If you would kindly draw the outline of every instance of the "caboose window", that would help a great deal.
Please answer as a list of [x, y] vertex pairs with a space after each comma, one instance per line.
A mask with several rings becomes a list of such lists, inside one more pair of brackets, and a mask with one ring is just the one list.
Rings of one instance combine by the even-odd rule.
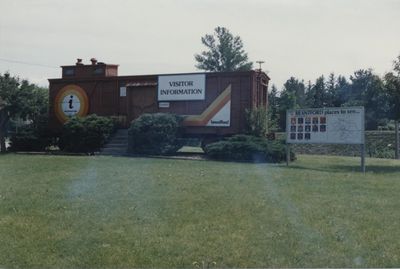
[[95, 68], [94, 70], [94, 74], [97, 75], [98, 75], [104, 74], [104, 68]]
[[64, 76], [74, 76], [75, 74], [75, 69], [73, 68], [66, 68], [68, 69], [64, 69]]

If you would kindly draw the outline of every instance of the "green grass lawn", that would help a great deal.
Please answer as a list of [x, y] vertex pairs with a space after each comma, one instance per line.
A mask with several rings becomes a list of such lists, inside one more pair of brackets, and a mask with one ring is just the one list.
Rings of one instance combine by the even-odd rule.
[[400, 267], [400, 162], [392, 160], [367, 159], [367, 174], [359, 173], [359, 158], [311, 156], [300, 156], [291, 166], [279, 165], [141, 158], [104, 157], [35, 156], [9, 154], [0, 156], [0, 267], [13, 268], [19, 267], [76, 268], [194, 267], [193, 262], [216, 263], [213, 267]]

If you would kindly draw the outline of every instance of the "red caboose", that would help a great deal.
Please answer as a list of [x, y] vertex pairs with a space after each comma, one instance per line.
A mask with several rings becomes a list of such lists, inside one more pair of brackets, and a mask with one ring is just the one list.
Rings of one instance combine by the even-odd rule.
[[91, 64], [85, 66], [79, 58], [76, 65], [62, 66], [62, 78], [50, 79], [50, 125], [53, 130], [60, 130], [63, 123], [70, 117], [91, 114], [114, 117], [119, 121], [122, 127], [128, 128], [131, 121], [135, 119], [144, 113], [154, 113], [158, 112], [173, 113], [185, 116], [183, 123], [185, 135], [191, 137], [223, 136], [241, 133], [245, 127], [245, 110], [260, 107], [267, 108], [268, 103], [267, 92], [269, 77], [261, 71], [227, 72], [192, 73], [150, 75], [118, 76], [118, 65], [107, 64], [98, 62], [93, 58]]

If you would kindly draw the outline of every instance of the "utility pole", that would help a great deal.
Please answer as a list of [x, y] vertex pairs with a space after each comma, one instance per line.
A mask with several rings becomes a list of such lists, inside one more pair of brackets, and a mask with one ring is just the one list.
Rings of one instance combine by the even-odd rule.
[[259, 69], [257, 70], [256, 68], [257, 76], [257, 106], [256, 104], [257, 108], [259, 104], [262, 104], [261, 86], [261, 74], [262, 70], [261, 65], [266, 62], [260, 60], [255, 62], [259, 64]]
[[261, 73], [262, 67], [260, 66], [264, 63], [266, 62], [264, 61], [262, 61], [260, 60], [255, 62], [258, 64], [259, 64], [259, 70]]
[[397, 120], [395, 120], [395, 159], [399, 159], [399, 138], [400, 140], [399, 135], [399, 121]]

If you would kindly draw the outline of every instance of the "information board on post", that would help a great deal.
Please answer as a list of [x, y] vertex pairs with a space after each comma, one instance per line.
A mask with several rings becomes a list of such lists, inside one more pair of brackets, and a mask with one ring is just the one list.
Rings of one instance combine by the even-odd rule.
[[326, 108], [304, 109], [287, 110], [286, 121], [287, 143], [305, 143], [328, 144], [364, 144], [364, 107], [341, 107], [337, 108]]
[[[287, 157], [290, 153], [289, 144], [356, 144], [360, 145], [361, 164], [361, 171], [365, 172], [365, 116], [364, 107], [342, 107], [332, 108], [321, 108], [301, 109], [287, 110], [286, 117], [286, 129]], [[289, 158], [286, 163], [289, 164]]]

